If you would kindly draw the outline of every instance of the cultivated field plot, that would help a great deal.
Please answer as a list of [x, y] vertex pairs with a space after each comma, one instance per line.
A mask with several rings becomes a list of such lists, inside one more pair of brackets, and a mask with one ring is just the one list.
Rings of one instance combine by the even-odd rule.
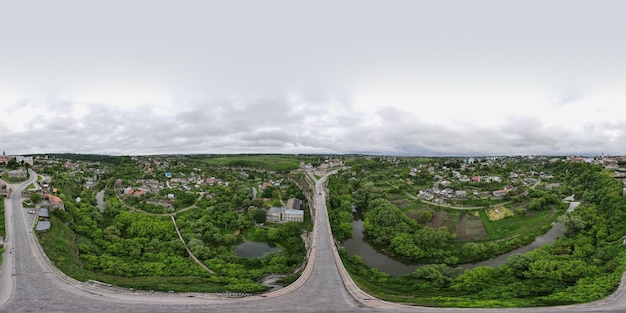
[[458, 224], [457, 229], [457, 240], [463, 241], [485, 239], [489, 237], [479, 215], [469, 213], [463, 213]]
[[[480, 240], [490, 238], [479, 215], [473, 212], [445, 211], [437, 211], [429, 224], [430, 227], [435, 228], [446, 227], [449, 232], [457, 234], [457, 238], [459, 241]], [[414, 218], [418, 218], [420, 214], [412, 212], [408, 214], [408, 216]]]
[[409, 200], [399, 197], [396, 198], [398, 199], [394, 199], [390, 201], [393, 204], [402, 210], [406, 209], [407, 208], [412, 204]]
[[437, 211], [433, 216], [433, 217], [430, 222], [429, 226], [435, 228], [441, 227], [443, 225], [447, 218], [447, 214], [448, 215], [446, 211]]

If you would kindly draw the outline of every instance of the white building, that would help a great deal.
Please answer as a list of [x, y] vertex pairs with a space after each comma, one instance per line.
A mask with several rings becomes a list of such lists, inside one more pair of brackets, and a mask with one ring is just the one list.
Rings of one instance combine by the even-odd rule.
[[26, 157], [24, 156], [16, 156], [16, 162], [19, 163], [24, 162], [22, 163], [28, 164], [32, 166], [33, 164], [33, 157], [31, 156]]
[[287, 222], [304, 222], [304, 211], [300, 209], [302, 203], [301, 199], [293, 198], [288, 200], [287, 207], [273, 207], [268, 210], [266, 218], [268, 222], [282, 223]]

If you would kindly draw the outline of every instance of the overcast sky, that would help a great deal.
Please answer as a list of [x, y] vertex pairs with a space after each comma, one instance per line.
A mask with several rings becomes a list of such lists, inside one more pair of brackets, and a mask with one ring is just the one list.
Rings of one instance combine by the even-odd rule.
[[208, 153], [366, 153], [408, 155], [626, 154], [626, 1], [319, 1], [179, 1], [141, 0], [71, 1], [0, 1], [0, 149], [12, 154], [65, 152], [111, 154]]

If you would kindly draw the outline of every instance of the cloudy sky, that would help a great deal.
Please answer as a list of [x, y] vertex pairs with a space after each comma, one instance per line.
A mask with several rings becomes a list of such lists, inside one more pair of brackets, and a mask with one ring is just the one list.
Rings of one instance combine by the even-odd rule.
[[406, 155], [626, 154], [626, 1], [379, 1], [357, 0], [327, 1], [208, 1], [114, 0], [98, 1], [66, 0], [18, 1], [0, 0], [0, 149], [12, 154], [64, 152], [113, 154], [208, 153], [368, 153]]

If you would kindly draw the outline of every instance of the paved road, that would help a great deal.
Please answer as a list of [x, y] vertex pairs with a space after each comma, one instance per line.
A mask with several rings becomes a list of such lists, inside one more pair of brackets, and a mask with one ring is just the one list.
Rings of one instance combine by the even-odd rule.
[[[301, 278], [290, 286], [264, 296], [257, 296], [239, 299], [227, 299], [203, 294], [154, 294], [147, 292], [121, 292], [80, 282], [67, 277], [53, 267], [41, 249], [32, 230], [34, 216], [27, 213], [22, 207], [19, 194], [30, 181], [15, 189], [13, 197], [5, 200], [7, 224], [7, 241], [4, 261], [0, 275], [0, 312], [219, 312], [391, 312], [474, 312], [478, 310], [418, 308], [388, 303], [374, 299], [363, 293], [352, 283], [342, 265], [337, 263], [338, 257], [331, 238], [325, 203], [325, 195], [322, 187], [326, 176], [316, 182], [315, 223], [310, 260]], [[496, 312], [517, 312], [521, 311], [544, 312], [567, 312], [572, 311], [597, 312], [626, 310], [622, 288], [612, 298], [593, 304], [575, 307], [559, 307], [527, 309], [500, 309]]]

